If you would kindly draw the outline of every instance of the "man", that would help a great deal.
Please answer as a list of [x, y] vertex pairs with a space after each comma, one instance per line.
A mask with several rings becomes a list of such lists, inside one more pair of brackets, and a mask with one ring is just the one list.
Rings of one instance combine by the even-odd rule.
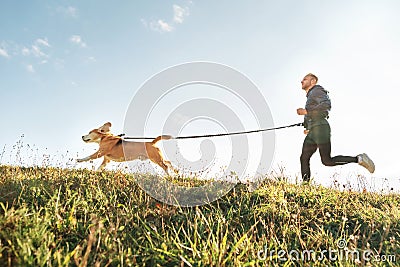
[[327, 92], [322, 86], [317, 85], [318, 79], [316, 75], [309, 73], [301, 80], [302, 89], [306, 91], [307, 100], [306, 103], [305, 108], [297, 108], [297, 115], [304, 115], [304, 124], [306, 137], [303, 144], [301, 158], [300, 156], [302, 180], [308, 182], [310, 179], [311, 174], [310, 167], [310, 157], [319, 149], [322, 163], [326, 166], [334, 166], [352, 163], [357, 163], [366, 168], [369, 172], [373, 173], [375, 169], [375, 166], [372, 160], [364, 153], [355, 157], [349, 156], [339, 156], [331, 157], [331, 145], [330, 136], [331, 131], [330, 126], [327, 120], [329, 112], [331, 108], [331, 102]]

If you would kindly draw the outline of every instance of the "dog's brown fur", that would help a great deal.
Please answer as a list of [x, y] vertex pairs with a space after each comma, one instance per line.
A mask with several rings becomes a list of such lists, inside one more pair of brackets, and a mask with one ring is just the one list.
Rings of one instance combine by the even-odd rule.
[[167, 140], [173, 137], [166, 135], [159, 136], [151, 142], [130, 142], [123, 140], [120, 136], [116, 136], [110, 133], [111, 122], [107, 122], [102, 126], [89, 132], [89, 134], [82, 136], [83, 141], [88, 143], [92, 142], [100, 144], [97, 152], [87, 157], [77, 160], [77, 162], [82, 162], [104, 157], [103, 161], [99, 168], [99, 170], [103, 169], [109, 161], [114, 161], [118, 162], [129, 161], [137, 159], [144, 160], [149, 159], [161, 167], [168, 175], [168, 169], [176, 170], [172, 167], [171, 162], [164, 159], [159, 148], [154, 145], [161, 140]]

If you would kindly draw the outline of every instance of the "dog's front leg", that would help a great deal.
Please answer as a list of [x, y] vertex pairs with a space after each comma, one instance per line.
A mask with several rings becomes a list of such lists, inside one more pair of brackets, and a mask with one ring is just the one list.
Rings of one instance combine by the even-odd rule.
[[105, 155], [103, 162], [102, 163], [97, 170], [98, 171], [100, 171], [104, 169], [106, 165], [106, 164], [110, 162], [110, 158], [109, 160]]
[[78, 163], [87, 161], [99, 158], [103, 156], [101, 152], [99, 151], [95, 152], [95, 153], [91, 155], [81, 159], [77, 159], [77, 161]]

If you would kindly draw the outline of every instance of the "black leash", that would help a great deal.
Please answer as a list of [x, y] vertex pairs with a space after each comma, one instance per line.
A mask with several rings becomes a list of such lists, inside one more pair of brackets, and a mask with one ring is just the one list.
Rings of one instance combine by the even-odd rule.
[[[214, 134], [202, 135], [181, 136], [177, 137], [173, 137], [173, 139], [189, 139], [200, 138], [215, 137], [226, 136], [235, 135], [246, 134], [275, 130], [299, 126], [303, 126], [303, 123], [295, 123], [297, 124], [292, 124], [290, 125], [277, 127], [262, 129], [257, 130], [245, 131], [229, 133]], [[156, 138], [150, 137], [122, 137], [126, 135], [124, 134], [117, 135], [127, 140], [141, 139], [145, 140], [147, 139], [152, 140]]]

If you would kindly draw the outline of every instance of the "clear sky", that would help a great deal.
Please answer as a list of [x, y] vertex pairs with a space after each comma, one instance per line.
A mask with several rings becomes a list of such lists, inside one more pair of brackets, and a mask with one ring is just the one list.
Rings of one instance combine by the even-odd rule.
[[[356, 155], [365, 152], [376, 162], [376, 173], [371, 176], [362, 168], [354, 164], [343, 167], [323, 168], [317, 153], [313, 158], [311, 167], [318, 183], [330, 185], [337, 176], [344, 182], [364, 176], [369, 184], [380, 186], [383, 182], [398, 189], [400, 178], [398, 125], [400, 91], [400, 2], [396, 0], [375, 1], [371, 0], [329, 1], [312, 0], [258, 1], [117, 1], [27, 1], [23, 2], [7, 0], [1, 2], [0, 15], [0, 110], [2, 126], [0, 138], [0, 164], [11, 163], [16, 159], [14, 146], [23, 134], [24, 149], [34, 151], [39, 158], [45, 154], [63, 161], [70, 157], [84, 157], [96, 148], [81, 141], [82, 135], [108, 121], [113, 123], [112, 131], [117, 134], [123, 131], [125, 113], [136, 90], [150, 77], [168, 67], [190, 61], [209, 61], [228, 65], [248, 76], [259, 88], [267, 101], [277, 126], [303, 121], [296, 113], [296, 109], [305, 105], [305, 95], [299, 83], [306, 73], [312, 72], [319, 76], [319, 83], [329, 91], [332, 102], [332, 111], [329, 119], [332, 129], [332, 154]], [[293, 177], [299, 174], [299, 158], [304, 135], [299, 127], [276, 132], [276, 146], [273, 170], [285, 167], [285, 172]], [[33, 159], [28, 152], [23, 154], [25, 162]]]

